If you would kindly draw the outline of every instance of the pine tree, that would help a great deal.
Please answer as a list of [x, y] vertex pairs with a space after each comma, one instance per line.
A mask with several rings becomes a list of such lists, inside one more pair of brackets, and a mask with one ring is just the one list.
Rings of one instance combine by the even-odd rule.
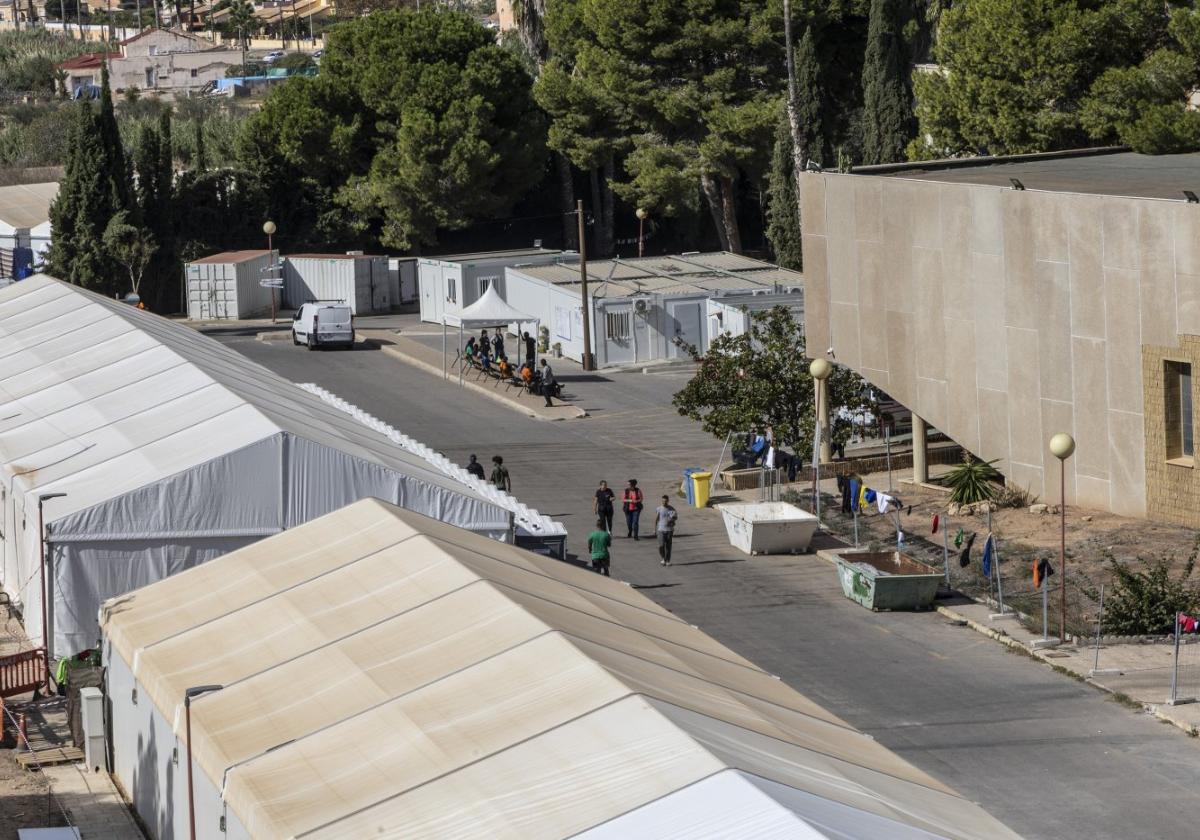
[[801, 233], [792, 150], [792, 138], [786, 113], [784, 113], [776, 130], [768, 184], [767, 237], [771, 244], [778, 264], [784, 267], [798, 270], [802, 268]]
[[863, 164], [879, 164], [896, 162], [904, 159], [906, 146], [914, 135], [913, 107], [908, 62], [908, 53], [903, 42], [903, 9], [900, 0], [871, 0], [867, 45], [862, 76], [864, 99], [862, 120], [863, 146]]
[[204, 142], [203, 123], [198, 119], [193, 122], [194, 132], [194, 148], [193, 169], [198, 172], [204, 172], [207, 168], [206, 156]]

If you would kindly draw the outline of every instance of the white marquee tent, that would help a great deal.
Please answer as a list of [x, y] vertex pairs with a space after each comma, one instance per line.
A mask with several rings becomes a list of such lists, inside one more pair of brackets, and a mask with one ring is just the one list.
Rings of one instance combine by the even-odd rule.
[[634, 838], [1015, 838], [1014, 834], [976, 806], [743, 658], [618, 581], [496, 542], [374, 500], [364, 501], [108, 603], [102, 613], [115, 772], [155, 840], [188, 837], [185, 691], [203, 685], [218, 687], [190, 703], [198, 838]]
[[94, 646], [98, 637], [97, 610], [104, 599], [142, 586], [368, 496], [380, 497], [498, 540], [513, 540], [512, 514], [479, 489], [458, 482], [332, 406], [191, 328], [39, 275], [0, 291], [0, 548], [4, 590], [23, 606], [30, 639], [41, 644], [41, 570], [37, 520], [38, 497], [52, 492], [67, 496], [45, 501], [52, 651], [61, 655]]
[[[494, 285], [490, 285], [475, 302], [456, 313], [443, 313], [443, 373], [445, 378], [447, 367], [447, 326], [457, 326], [459, 333], [459, 353], [464, 345], [463, 333], [464, 329], [484, 329], [494, 327], [505, 327], [530, 323], [535, 324], [535, 333], [538, 319], [522, 312], [509, 305], [497, 291]], [[459, 383], [462, 384], [462, 368], [460, 364], [459, 369]]]

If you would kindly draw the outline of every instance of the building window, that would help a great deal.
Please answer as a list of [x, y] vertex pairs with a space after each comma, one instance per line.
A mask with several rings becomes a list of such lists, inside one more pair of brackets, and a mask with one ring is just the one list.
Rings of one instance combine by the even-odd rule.
[[480, 277], [478, 280], [478, 292], [481, 297], [484, 294], [492, 284], [493, 277]]
[[190, 73], [191, 78], [196, 78], [198, 75], [198, 70], [196, 69], [192, 69], [191, 68]]
[[631, 332], [631, 314], [627, 309], [626, 311], [606, 312], [606, 333], [608, 338], [615, 341], [625, 341], [629, 340]]
[[1191, 364], [1169, 361], [1164, 363], [1165, 428], [1166, 436], [1166, 455], [1169, 460], [1183, 459], [1191, 461], [1194, 455], [1192, 397], [1192, 377]]
[[447, 300], [452, 303], [457, 302], [456, 289], [456, 280], [453, 278], [447, 278]]

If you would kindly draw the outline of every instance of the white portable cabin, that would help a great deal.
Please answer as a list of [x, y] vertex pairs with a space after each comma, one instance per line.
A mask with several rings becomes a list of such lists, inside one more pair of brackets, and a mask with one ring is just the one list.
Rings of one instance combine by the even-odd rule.
[[[189, 327], [41, 275], [0, 290], [0, 581], [28, 618], [41, 614], [38, 498], [46, 493], [66, 494], [45, 502], [48, 605], [52, 651], [67, 654], [95, 646], [99, 603], [371, 495], [503, 541], [513, 542], [513, 514], [484, 490], [464, 484], [339, 409]], [[43, 638], [39, 620], [25, 626], [35, 646]]]
[[404, 258], [390, 258], [388, 262], [389, 278], [393, 306], [410, 304], [418, 302], [418, 271], [417, 258], [412, 257]]
[[[591, 329], [594, 355], [598, 366], [613, 366], [688, 358], [688, 353], [676, 340], [705, 352], [710, 341], [710, 301], [729, 295], [775, 295], [782, 301], [802, 300], [802, 275], [742, 255], [716, 253], [595, 261], [588, 264]], [[578, 262], [561, 261], [553, 265], [512, 267], [505, 272], [509, 304], [538, 318], [548, 328], [550, 345], [561, 344], [563, 355], [579, 361], [583, 356], [581, 284]]]
[[59, 185], [56, 181], [36, 184], [15, 185], [0, 187], [0, 279], [15, 279], [28, 273], [30, 268], [40, 267], [50, 243], [51, 229], [49, 218], [49, 208], [57, 194]]
[[[246, 319], [269, 313], [272, 307], [272, 289], [262, 286], [262, 281], [279, 275], [279, 250], [243, 250], [219, 253], [187, 263], [184, 268], [188, 318], [192, 320], [235, 320]], [[275, 293], [278, 304], [280, 290], [276, 289]]]
[[502, 296], [507, 298], [505, 284], [505, 268], [518, 265], [545, 265], [556, 261], [563, 252], [539, 248], [532, 248], [419, 258], [417, 267], [420, 292], [420, 316], [422, 321], [441, 324], [445, 316], [454, 315], [473, 303], [493, 284]]
[[297, 309], [304, 303], [316, 300], [340, 300], [350, 306], [353, 313], [359, 315], [390, 312], [395, 299], [392, 294], [387, 257], [356, 254], [296, 254], [285, 257], [283, 276], [284, 280], [283, 300], [286, 308]]
[[804, 291], [801, 285], [784, 292], [775, 293], [764, 289], [757, 292], [733, 294], [717, 298], [710, 298], [707, 305], [708, 335], [710, 342], [719, 335], [724, 334], [736, 337], [748, 331], [752, 314], [778, 306], [782, 306], [789, 310], [797, 324], [804, 324]]
[[[902, 840], [1015, 840], [1016, 835], [974, 803], [627, 585], [574, 566], [507, 546], [374, 500], [366, 500], [106, 604], [101, 619], [114, 772], [153, 840], [188, 838], [191, 810], [198, 840], [266, 838], [577, 838], [584, 840], [643, 838]], [[190, 720], [192, 803], [189, 810], [188, 724]]]

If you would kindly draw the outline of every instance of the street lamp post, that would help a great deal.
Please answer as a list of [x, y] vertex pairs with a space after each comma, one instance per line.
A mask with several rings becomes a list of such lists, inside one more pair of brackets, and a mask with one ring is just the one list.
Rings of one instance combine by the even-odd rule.
[[1073, 454], [1075, 447], [1075, 442], [1071, 435], [1064, 433], [1058, 433], [1053, 436], [1049, 443], [1050, 452], [1060, 461], [1060, 521], [1061, 525], [1060, 534], [1060, 643], [1065, 643], [1066, 637], [1065, 629], [1066, 601], [1065, 583], [1066, 575], [1065, 546], [1065, 461]]
[[814, 511], [819, 523], [820, 517], [820, 476], [819, 472], [820, 462], [821, 441], [823, 429], [823, 409], [825, 386], [825, 380], [833, 373], [833, 365], [824, 358], [817, 358], [811, 362], [809, 371], [815, 383], [815, 430], [813, 456], [814, 478]]
[[639, 221], [638, 250], [638, 257], [644, 257], [644, 224], [645, 220], [648, 216], [648, 211], [640, 207], [636, 210], [635, 214]]
[[191, 715], [190, 711], [193, 698], [209, 692], [220, 690], [225, 686], [216, 684], [189, 687], [185, 691], [185, 709], [186, 727], [188, 800], [190, 840], [196, 840], [196, 828], [194, 803], [192, 733], [191, 726]]
[[46, 546], [43, 510], [44, 502], [52, 499], [65, 497], [67, 493], [44, 493], [38, 496], [38, 522], [40, 546], [41, 608], [43, 654], [47, 691], [49, 691], [50, 675], [50, 653], [51, 647], [49, 635], [48, 581], [46, 571]]
[[[273, 221], [269, 220], [263, 224], [262, 229], [268, 238], [268, 251], [270, 252], [272, 268], [270, 280], [275, 281], [275, 277], [276, 263], [273, 251], [273, 235], [277, 229], [276, 225]], [[273, 284], [270, 288], [271, 300], [271, 316], [273, 326], [276, 322], [276, 308], [275, 287]]]

